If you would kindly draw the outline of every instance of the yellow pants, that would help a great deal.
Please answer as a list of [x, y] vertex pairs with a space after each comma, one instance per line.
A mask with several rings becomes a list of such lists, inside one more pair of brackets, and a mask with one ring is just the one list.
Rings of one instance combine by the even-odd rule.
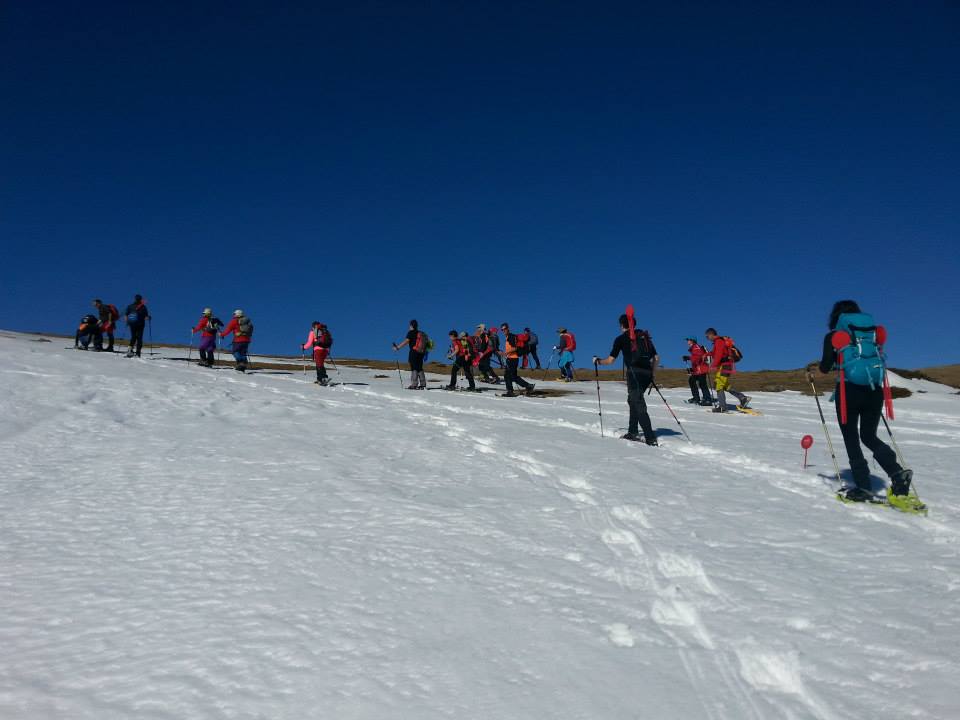
[[725, 391], [729, 389], [730, 385], [730, 377], [721, 373], [717, 373], [715, 376], [715, 387], [717, 391]]

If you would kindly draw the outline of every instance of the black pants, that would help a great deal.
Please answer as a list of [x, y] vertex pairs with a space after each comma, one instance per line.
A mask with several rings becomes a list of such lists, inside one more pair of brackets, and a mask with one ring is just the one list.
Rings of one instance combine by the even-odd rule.
[[214, 350], [205, 350], [201, 348], [199, 351], [201, 362], [212, 366], [214, 363]]
[[143, 344], [143, 337], [145, 326], [144, 324], [131, 324], [129, 326], [131, 334], [129, 352], [140, 357]]
[[454, 388], [457, 384], [458, 371], [462, 369], [471, 390], [476, 388], [473, 376], [471, 362], [462, 357], [457, 357], [451, 369], [450, 381], [449, 386]]
[[[874, 389], [846, 382], [847, 423], [840, 426], [855, 483], [859, 488], [870, 490], [870, 476], [868, 463], [863, 454], [861, 443], [871, 451], [876, 461], [890, 478], [901, 470], [894, 451], [877, 437], [883, 404], [883, 389], [878, 387]], [[835, 396], [838, 421], [841, 421], [841, 408], [839, 386]]]
[[706, 374], [700, 375], [690, 375], [688, 380], [694, 401], [699, 402], [703, 399], [708, 401], [712, 400], [710, 393]]
[[108, 341], [108, 345], [106, 350], [112, 352], [114, 349], [114, 334], [112, 330], [111, 330], [104, 333]]
[[493, 370], [491, 364], [491, 356], [488, 355], [482, 358], [479, 363], [478, 368], [482, 378], [496, 382], [500, 379]]
[[653, 375], [651, 371], [646, 369], [628, 368], [627, 373], [629, 420], [628, 434], [637, 434], [641, 428], [645, 439], [648, 443], [656, 441], [656, 435], [653, 431], [644, 396], [653, 380]]
[[317, 380], [320, 381], [328, 379], [328, 375], [324, 365], [316, 364], [316, 370]]
[[408, 362], [412, 373], [416, 373], [423, 372], [424, 354], [411, 349], [408, 355]]
[[541, 363], [538, 354], [537, 349], [537, 345], [530, 346], [529, 355], [533, 360], [536, 364], [536, 369], [539, 370], [541, 369]]
[[518, 375], [519, 358], [508, 358], [506, 361], [505, 378], [506, 388], [508, 393], [513, 393], [513, 384], [515, 383], [521, 387], [527, 389], [533, 387]]

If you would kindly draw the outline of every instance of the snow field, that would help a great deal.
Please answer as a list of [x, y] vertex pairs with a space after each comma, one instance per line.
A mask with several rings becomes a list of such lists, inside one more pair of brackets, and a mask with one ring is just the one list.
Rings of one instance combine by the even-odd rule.
[[[662, 447], [649, 448], [609, 437], [626, 419], [625, 389], [618, 383], [601, 383], [607, 438], [600, 438], [593, 384], [564, 385], [584, 392], [557, 399], [505, 398], [464, 393], [402, 391], [395, 375], [341, 366], [343, 386], [323, 389], [303, 380], [298, 368], [247, 375], [188, 366], [176, 351], [141, 360], [63, 350], [63, 344], [10, 334], [0, 337], [0, 450], [6, 461], [0, 491], [0, 717], [21, 718], [706, 718], [952, 718], [960, 715], [959, 505], [953, 479], [960, 454], [960, 397], [932, 383], [896, 380], [922, 393], [898, 402], [894, 430], [932, 513], [924, 519], [882, 508], [845, 506], [833, 499], [832, 467], [812, 399], [795, 393], [753, 395], [762, 416], [715, 416], [683, 403], [686, 391], [663, 391], [695, 442], [688, 445], [655, 394], [647, 398]], [[810, 469], [802, 470], [799, 438], [808, 433], [815, 437]], [[835, 447], [845, 460], [835, 421], [830, 423]]]

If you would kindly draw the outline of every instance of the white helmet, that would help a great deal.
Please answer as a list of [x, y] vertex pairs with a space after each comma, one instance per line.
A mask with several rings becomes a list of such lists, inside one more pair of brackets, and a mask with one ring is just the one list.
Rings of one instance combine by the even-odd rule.
[[244, 314], [243, 310], [239, 309], [237, 309], [233, 312], [234, 317], [242, 317]]
[[210, 308], [204, 308], [203, 312], [202, 310], [202, 315], [207, 316], [212, 315], [212, 309]]

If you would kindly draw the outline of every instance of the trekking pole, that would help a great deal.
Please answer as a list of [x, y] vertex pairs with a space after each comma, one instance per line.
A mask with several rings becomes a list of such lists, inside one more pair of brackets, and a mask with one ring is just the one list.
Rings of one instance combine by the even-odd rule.
[[306, 365], [305, 352], [303, 346], [301, 346], [302, 373], [305, 382], [306, 380]]
[[192, 357], [192, 342], [194, 334], [191, 330], [189, 343], [188, 348], [188, 363], [191, 361]]
[[843, 483], [838, 463], [830, 436], [827, 427], [821, 405], [819, 401], [819, 393], [815, 386], [812, 378], [808, 378], [815, 398], [819, 414], [826, 439], [834, 466], [838, 482]]
[[692, 443], [692, 441], [687, 432], [684, 428], [681, 422], [671, 407], [662, 393], [658, 385], [654, 381], [651, 385], [655, 388], [668, 410], [675, 420], [688, 441]]
[[896, 452], [899, 461], [902, 468], [906, 468], [908, 467], [904, 459], [885, 416], [881, 412], [881, 419], [882, 419], [888, 434]]
[[400, 383], [401, 389], [404, 389], [405, 387], [403, 384], [402, 375], [400, 367], [399, 359], [397, 356], [396, 361], [396, 366]]
[[339, 368], [332, 356], [333, 355], [328, 355], [328, 358], [332, 364], [337, 374], [338, 378], [338, 383], [340, 386], [342, 391], [345, 389], [341, 373], [340, 374]]
[[600, 391], [599, 378], [598, 364], [594, 362], [595, 375], [595, 379], [597, 392], [598, 404], [598, 413], [600, 421], [600, 425], [601, 437], [604, 437], [602, 417], [602, 408]]
[[150, 347], [150, 355], [153, 356], [154, 354], [154, 347], [152, 335], [152, 317], [148, 316], [147, 321], [148, 319], [148, 327]]
[[550, 364], [552, 361], [556, 351], [552, 351], [550, 357], [549, 355], [548, 361], [543, 370], [543, 374], [541, 378], [541, 382], [545, 381], [547, 376]]

